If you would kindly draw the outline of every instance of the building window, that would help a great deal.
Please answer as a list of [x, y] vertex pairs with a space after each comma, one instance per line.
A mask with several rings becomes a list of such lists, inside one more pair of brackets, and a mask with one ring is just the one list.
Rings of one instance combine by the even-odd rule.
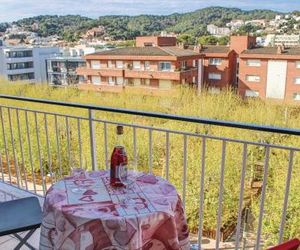
[[186, 68], [187, 70], [187, 61], [182, 61], [181, 64], [181, 69], [185, 70]]
[[123, 68], [123, 61], [116, 61], [116, 68], [121, 69]]
[[98, 76], [92, 76], [91, 81], [92, 79], [92, 84], [96, 85], [100, 85], [101, 83], [101, 78]]
[[296, 61], [296, 68], [300, 68], [300, 61]]
[[29, 51], [10, 51], [6, 52], [6, 57], [9, 58], [17, 58], [28, 57], [32, 57], [33, 55], [32, 50], [27, 50]]
[[19, 74], [9, 75], [8, 74], [8, 79], [11, 81], [26, 80], [31, 80], [35, 78], [35, 76], [33, 72], [29, 73]]
[[123, 77], [116, 77], [116, 83], [117, 85], [121, 85], [125, 82], [124, 81]]
[[260, 76], [254, 75], [246, 75], [246, 81], [251, 82], [260, 82]]
[[294, 80], [295, 85], [296, 84], [300, 84], [300, 77], [296, 77]]
[[209, 73], [208, 78], [211, 80], [221, 80], [221, 74], [215, 73]]
[[195, 85], [196, 82], [196, 78], [197, 77], [193, 76], [192, 81]]
[[115, 83], [115, 78], [113, 77], [109, 77], [108, 81], [110, 85], [114, 85]]
[[140, 61], [133, 61], [133, 69], [140, 69], [141, 68], [141, 64]]
[[193, 60], [193, 67], [198, 67], [198, 60], [196, 59], [197, 60]]
[[222, 59], [218, 58], [209, 58], [209, 65], [221, 65], [222, 63]]
[[257, 60], [253, 59], [254, 60], [250, 59], [252, 60], [247, 60], [246, 64], [249, 66], [253, 67], [257, 67], [261, 66], [261, 60]]
[[149, 86], [150, 84], [150, 79], [141, 79], [141, 85]]
[[300, 93], [294, 93], [293, 95], [293, 99], [297, 101], [300, 101]]
[[91, 68], [94, 69], [100, 69], [101, 65], [100, 66], [100, 61], [92, 60], [91, 63]]
[[162, 71], [171, 71], [171, 63], [169, 62], [160, 62], [159, 65], [159, 70]]
[[254, 90], [246, 90], [245, 92], [245, 96], [248, 97], [259, 97], [259, 92]]
[[113, 68], [114, 66], [113, 62], [110, 60], [108, 62], [108, 68]]
[[208, 89], [208, 92], [212, 94], [220, 94], [221, 90], [220, 88], [212, 87]]
[[28, 62], [12, 63], [8, 63], [7, 65], [7, 69], [9, 70], [22, 69], [26, 69], [33, 68], [33, 62], [31, 61], [32, 62]]
[[145, 61], [144, 64], [144, 69], [146, 70], [150, 70], [150, 62], [149, 61]]

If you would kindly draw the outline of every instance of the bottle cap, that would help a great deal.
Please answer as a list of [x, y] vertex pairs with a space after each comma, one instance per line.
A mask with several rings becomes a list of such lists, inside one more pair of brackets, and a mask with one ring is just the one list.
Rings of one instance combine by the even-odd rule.
[[120, 135], [124, 133], [124, 131], [123, 126], [119, 125], [117, 127], [117, 134]]

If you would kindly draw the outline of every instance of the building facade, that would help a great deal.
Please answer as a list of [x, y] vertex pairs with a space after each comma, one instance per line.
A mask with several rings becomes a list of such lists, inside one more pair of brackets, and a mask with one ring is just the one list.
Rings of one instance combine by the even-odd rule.
[[55, 47], [0, 47], [0, 75], [10, 81], [25, 81], [35, 83], [42, 83], [47, 81], [46, 64], [46, 59], [50, 57], [54, 56], [59, 53], [59, 48]]
[[202, 70], [203, 77], [203, 81], [202, 86], [204, 86], [210, 90], [214, 92], [218, 92], [222, 89], [226, 88], [230, 88], [236, 86], [236, 55], [235, 51], [228, 46], [200, 46], [199, 51], [203, 56], [203, 72]]
[[202, 55], [194, 51], [173, 46], [167, 46], [174, 43], [174, 37], [168, 37], [157, 39], [150, 37], [148, 41], [145, 37], [137, 38], [137, 47], [123, 48], [99, 52], [85, 56], [87, 66], [82, 68], [77, 68], [77, 74], [83, 77], [85, 80], [84, 84], [95, 86], [104, 85], [112, 86], [119, 85], [140, 86], [153, 87], [163, 89], [167, 89], [174, 85], [182, 83], [199, 84], [202, 80], [198, 72], [201, 72], [202, 64]]
[[62, 48], [60, 51], [60, 55], [49, 58], [46, 60], [47, 68], [47, 79], [49, 84], [52, 85], [61, 86], [74, 85], [78, 84], [80, 80], [80, 76], [77, 75], [76, 70], [79, 67], [85, 67], [86, 63], [82, 56], [93, 53], [95, 52], [95, 48], [89, 47], [74, 47], [72, 48]]
[[239, 78], [238, 91], [240, 95], [247, 97], [256, 97], [298, 101], [300, 100], [300, 48], [268, 47], [270, 48], [255, 48], [243, 51], [240, 56], [240, 63]]

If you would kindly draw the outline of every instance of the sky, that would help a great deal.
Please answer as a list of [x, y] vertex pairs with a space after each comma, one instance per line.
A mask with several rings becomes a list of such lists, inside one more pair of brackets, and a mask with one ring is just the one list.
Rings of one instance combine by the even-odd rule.
[[161, 14], [163, 15], [177, 12], [179, 13], [192, 11], [201, 8], [212, 6], [236, 7], [246, 10], [255, 9], [270, 9], [285, 12], [296, 10], [300, 10], [300, 0], [216, 0], [212, 1], [206, 0], [0, 0], [0, 22], [8, 22], [20, 19], [26, 17], [30, 17], [38, 15], [53, 14], [61, 15], [70, 14], [79, 14], [81, 15], [95, 18], [104, 15], [116, 15], [123, 14], [128, 15], [151, 14]]

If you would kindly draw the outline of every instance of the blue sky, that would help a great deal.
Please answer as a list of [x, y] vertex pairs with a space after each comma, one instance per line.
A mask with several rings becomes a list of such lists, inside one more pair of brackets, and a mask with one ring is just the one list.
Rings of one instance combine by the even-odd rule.
[[52, 14], [64, 15], [65, 14], [78, 14], [91, 17], [97, 17], [102, 15], [121, 14], [133, 15], [144, 14], [168, 14], [176, 12], [185, 12], [192, 11], [199, 8], [207, 7], [212, 5], [217, 6], [236, 7], [247, 10], [259, 8], [260, 9], [270, 9], [282, 11], [300, 10], [300, 0], [216, 0], [212, 1], [204, 0], [0, 0], [0, 22], [16, 20], [25, 17], [29, 17], [37, 15]]

